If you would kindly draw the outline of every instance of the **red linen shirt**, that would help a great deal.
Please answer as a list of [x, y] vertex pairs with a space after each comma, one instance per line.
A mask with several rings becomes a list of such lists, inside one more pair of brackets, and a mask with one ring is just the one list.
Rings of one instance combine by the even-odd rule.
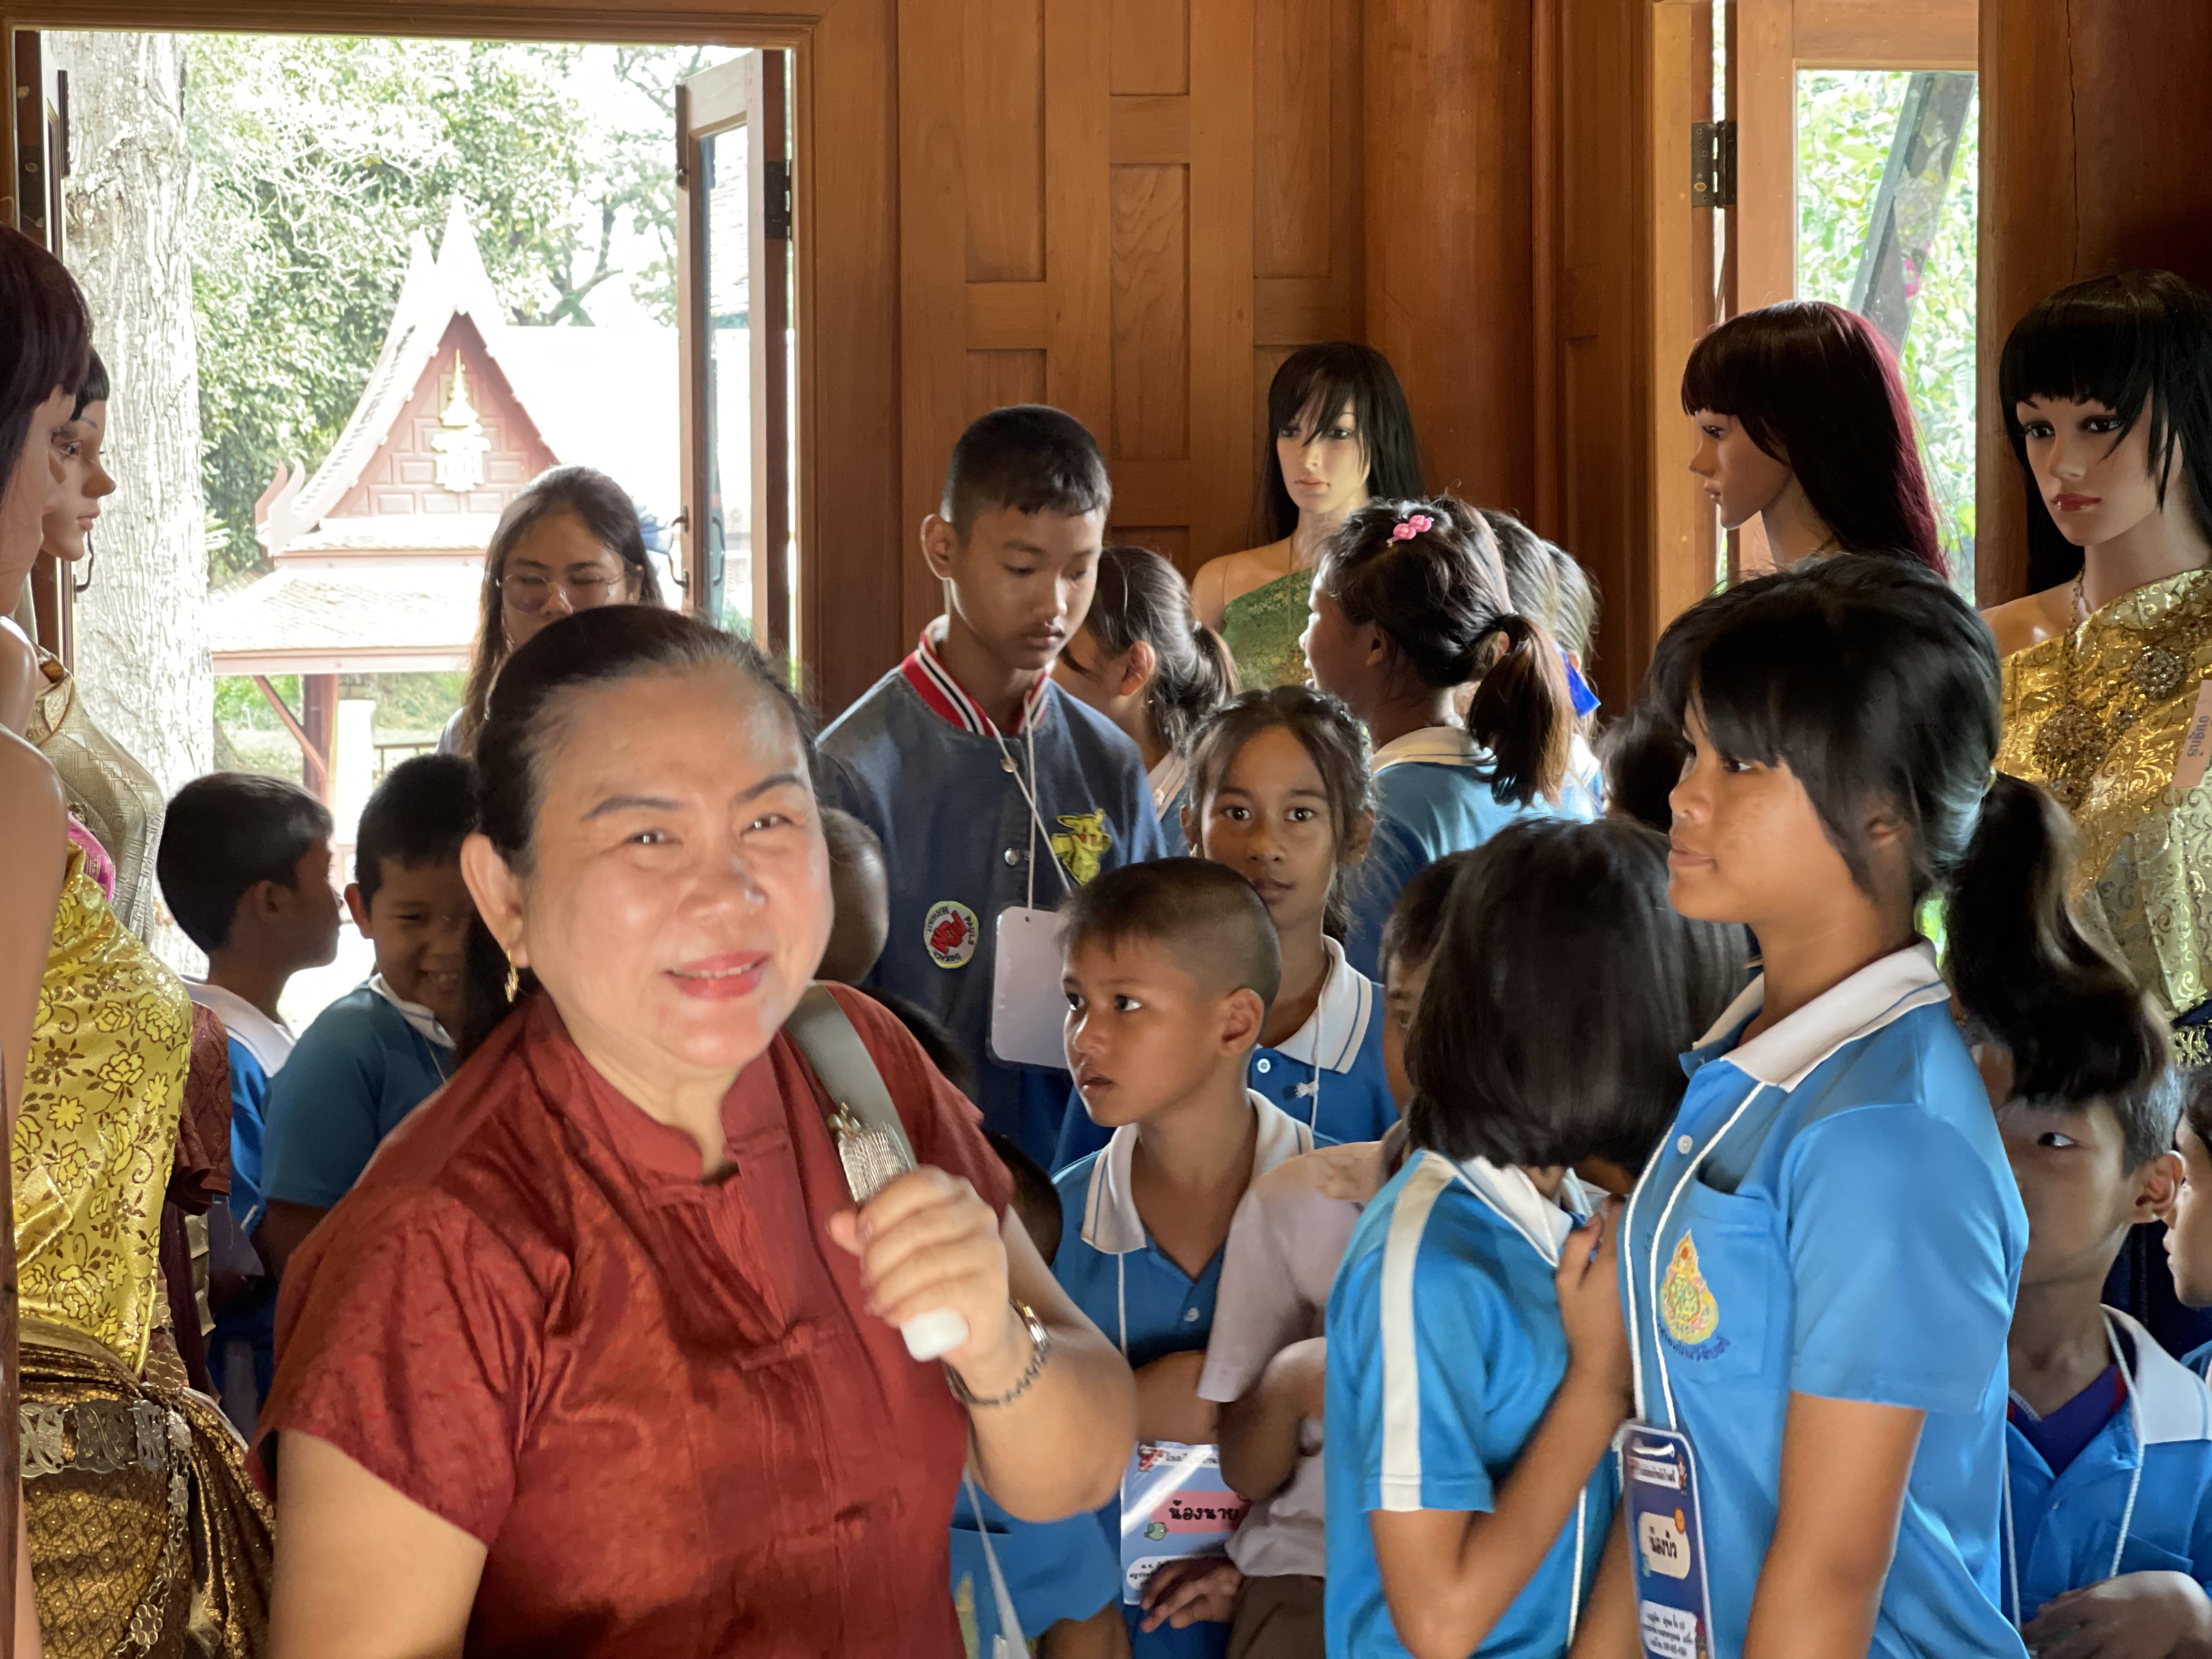
[[[961, 1649], [949, 1593], [948, 1523], [966, 1449], [966, 1421], [936, 1365], [913, 1362], [896, 1331], [866, 1312], [856, 1261], [827, 1238], [826, 1218], [850, 1205], [811, 1073], [784, 1036], [740, 1075], [722, 1106], [732, 1172], [703, 1182], [695, 1140], [647, 1117], [592, 1070], [540, 995], [387, 1140], [367, 1173], [288, 1266], [277, 1320], [278, 1370], [260, 1430], [318, 1436], [489, 1548], [465, 1648], [470, 1655], [951, 1656]], [[977, 1116], [880, 1005], [841, 987], [836, 994], [882, 1072], [921, 1160], [964, 1177], [1002, 1214], [1011, 1184], [977, 1129]]]

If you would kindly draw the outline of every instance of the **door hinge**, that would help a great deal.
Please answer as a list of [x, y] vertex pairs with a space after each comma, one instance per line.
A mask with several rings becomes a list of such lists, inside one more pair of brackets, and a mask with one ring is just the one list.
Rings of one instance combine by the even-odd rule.
[[763, 209], [764, 234], [767, 240], [791, 240], [793, 226], [792, 165], [787, 159], [769, 161], [764, 167], [763, 192], [765, 198]]
[[1734, 120], [1694, 123], [1691, 129], [1691, 187], [1692, 208], [1724, 208], [1736, 205], [1737, 123]]

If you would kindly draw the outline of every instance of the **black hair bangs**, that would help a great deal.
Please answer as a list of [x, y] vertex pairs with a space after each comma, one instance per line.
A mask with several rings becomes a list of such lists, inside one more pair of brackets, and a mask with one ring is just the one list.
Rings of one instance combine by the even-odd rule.
[[2149, 409], [2153, 454], [2160, 453], [2168, 402], [2161, 394], [2160, 367], [2172, 342], [2164, 318], [2144, 307], [2136, 297], [2104, 282], [2063, 288], [2029, 311], [2007, 338], [1999, 366], [1999, 401], [2008, 435], [2017, 449], [2024, 441], [2015, 405], [2032, 398], [2100, 404], [2121, 418], [2123, 437]]

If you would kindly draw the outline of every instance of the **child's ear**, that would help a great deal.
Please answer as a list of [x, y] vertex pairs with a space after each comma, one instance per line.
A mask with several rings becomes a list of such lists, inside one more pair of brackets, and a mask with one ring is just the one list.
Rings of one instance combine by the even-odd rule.
[[1157, 653], [1149, 641], [1139, 639], [1127, 653], [1117, 694], [1125, 696], [1133, 696], [1142, 690], [1157, 671], [1158, 661]]
[[1180, 821], [1185, 841], [1193, 855], [1200, 855], [1201, 823], [1200, 816], [1192, 802], [1187, 798], [1180, 811]]
[[349, 883], [343, 890], [344, 903], [358, 931], [365, 937], [371, 937], [369, 905], [362, 898], [359, 883]]
[[480, 919], [516, 969], [530, 966], [525, 944], [520, 882], [484, 834], [477, 832], [467, 836], [461, 848], [461, 871]]
[[1242, 1055], [1258, 1044], [1266, 1017], [1266, 1006], [1256, 992], [1248, 988], [1240, 988], [1223, 1000], [1222, 1042], [1224, 1052]]
[[938, 514], [933, 513], [925, 516], [921, 531], [921, 543], [925, 562], [932, 574], [941, 580], [951, 580], [952, 558], [960, 544], [960, 538], [955, 526]]
[[2172, 1213], [2175, 1195], [2185, 1177], [2185, 1167], [2179, 1152], [2170, 1152], [2160, 1154], [2146, 1165], [2139, 1180], [2135, 1206], [2136, 1222], [2166, 1218]]

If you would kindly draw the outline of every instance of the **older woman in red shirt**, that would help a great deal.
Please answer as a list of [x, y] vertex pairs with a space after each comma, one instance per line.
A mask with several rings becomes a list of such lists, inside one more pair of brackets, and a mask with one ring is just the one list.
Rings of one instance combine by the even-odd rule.
[[[505, 665], [478, 746], [484, 816], [463, 865], [485, 924], [534, 990], [398, 1135], [288, 1267], [279, 1320], [280, 1365], [261, 1430], [280, 1504], [272, 1643], [277, 1659], [513, 1654], [953, 1656], [960, 1642], [948, 1592], [947, 1528], [963, 1463], [1010, 1512], [1042, 1520], [1095, 1506], [1112, 1493], [1133, 1443], [1133, 1388], [1126, 1364], [1060, 1291], [1006, 1203], [1009, 1186], [966, 1104], [891, 1018], [857, 993], [836, 993], [888, 1087], [920, 1164], [854, 1212], [813, 1073], [783, 1028], [822, 956], [830, 921], [826, 859], [796, 705], [750, 647], [672, 611], [622, 606], [580, 613], [532, 640]], [[958, 1314], [969, 1334], [940, 1366], [911, 1359], [897, 1328], [934, 1310]]]

